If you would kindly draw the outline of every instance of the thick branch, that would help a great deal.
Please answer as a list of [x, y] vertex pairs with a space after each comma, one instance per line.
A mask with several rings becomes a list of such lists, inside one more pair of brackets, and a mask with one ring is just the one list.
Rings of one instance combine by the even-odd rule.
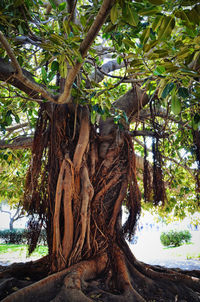
[[156, 132], [144, 130], [145, 131], [129, 131], [129, 133], [132, 137], [139, 136], [143, 136], [158, 137], [160, 138], [167, 137], [169, 136], [169, 134], [165, 133], [164, 134]]
[[145, 92], [144, 90], [140, 89], [140, 87], [138, 86], [136, 86], [130, 90], [124, 95], [117, 100], [114, 104], [115, 107], [124, 111], [125, 111], [129, 119], [129, 122], [131, 122], [135, 115], [136, 114], [149, 102], [149, 98]]
[[[83, 58], [85, 57], [89, 49], [106, 19], [115, 1], [116, 0], [104, 0], [95, 20], [89, 30], [87, 35], [81, 44], [79, 50], [82, 57]], [[73, 68], [69, 71], [65, 84], [65, 86], [63, 94], [59, 97], [58, 102], [61, 103], [68, 103], [70, 100], [70, 96], [71, 88], [76, 77], [82, 65], [82, 63], [77, 61], [76, 62]]]
[[7, 126], [6, 131], [11, 132], [15, 131], [16, 130], [20, 129], [29, 125], [27, 122], [25, 123], [19, 124], [14, 126], [8, 127]]
[[[45, 98], [53, 102], [57, 103], [53, 96], [49, 95], [42, 86], [39, 85], [34, 81], [33, 76], [31, 73], [23, 69], [22, 70], [23, 75], [21, 79], [21, 77], [16, 77], [15, 74], [15, 70], [12, 65], [11, 63], [5, 61], [4, 59], [0, 58], [0, 81], [3, 81], [19, 89], [24, 92], [29, 96], [34, 99], [41, 99], [40, 94], [42, 95], [42, 98]], [[47, 96], [46, 93], [48, 94]]]
[[8, 142], [4, 140], [0, 140], [0, 149], [7, 149], [5, 148], [14, 149], [21, 149], [32, 148], [33, 138], [31, 137], [21, 136], [17, 136], [19, 137], [14, 138], [11, 143]]
[[15, 55], [8, 42], [1, 31], [0, 32], [0, 40], [9, 57], [11, 60], [11, 66], [13, 69], [10, 75], [12, 78], [16, 78], [17, 79], [21, 82], [28, 88], [36, 92], [38, 93], [36, 94], [41, 94], [42, 97], [52, 102], [55, 102], [54, 96], [53, 96], [46, 91], [43, 87], [35, 83], [37, 82], [34, 81], [29, 79], [29, 77], [27, 77], [21, 68], [15, 56]]
[[109, 61], [104, 64], [94, 72], [91, 74], [90, 79], [93, 80], [98, 83], [102, 81], [103, 80], [105, 75], [107, 75], [111, 72], [122, 68], [125, 67], [124, 61], [120, 64], [117, 63], [117, 60], [112, 60], [110, 61]]

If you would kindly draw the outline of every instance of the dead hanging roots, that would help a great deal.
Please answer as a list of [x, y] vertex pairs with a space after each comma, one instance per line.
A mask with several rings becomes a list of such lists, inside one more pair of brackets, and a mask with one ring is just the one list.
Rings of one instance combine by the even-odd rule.
[[200, 205], [200, 132], [199, 130], [195, 130], [194, 129], [193, 134], [194, 149], [196, 156], [197, 165], [196, 176], [196, 193], [199, 207]]
[[147, 151], [146, 140], [144, 136], [144, 161], [143, 178], [144, 196], [144, 201], [146, 202], [150, 202], [152, 199], [152, 189], [153, 191], [152, 184], [152, 177], [151, 172], [150, 165], [147, 159]]
[[134, 235], [135, 231], [136, 223], [139, 218], [141, 210], [141, 204], [140, 202], [141, 198], [141, 194], [138, 185], [136, 175], [136, 161], [134, 149], [132, 141], [130, 137], [131, 136], [126, 136], [125, 139], [128, 156], [128, 187], [127, 204], [126, 204], [129, 211], [129, 216], [124, 226], [123, 227], [124, 234], [127, 234], [130, 240], [133, 235]]
[[164, 205], [166, 197], [165, 187], [163, 178], [162, 163], [162, 159], [161, 154], [159, 150], [159, 141], [157, 138], [153, 138], [152, 146], [153, 156], [153, 187], [154, 197], [153, 201], [155, 205]]
[[32, 158], [26, 178], [24, 200], [24, 207], [28, 212], [30, 216], [30, 219], [28, 223], [28, 237], [29, 253], [33, 252], [36, 247], [43, 223], [45, 219], [47, 204], [46, 194], [47, 178], [46, 169], [47, 171], [47, 164], [45, 156], [47, 152], [49, 120], [45, 109], [45, 105], [41, 105], [38, 116], [32, 151]]
[[[153, 203], [156, 205], [164, 205], [166, 199], [166, 195], [164, 181], [162, 166], [162, 157], [161, 153], [159, 149], [159, 136], [160, 126], [158, 122], [156, 120], [156, 107], [153, 98], [150, 102], [150, 107], [151, 117], [154, 131], [156, 135], [157, 136], [152, 138], [152, 142], [153, 162]], [[147, 195], [149, 194], [148, 190], [146, 191]]]

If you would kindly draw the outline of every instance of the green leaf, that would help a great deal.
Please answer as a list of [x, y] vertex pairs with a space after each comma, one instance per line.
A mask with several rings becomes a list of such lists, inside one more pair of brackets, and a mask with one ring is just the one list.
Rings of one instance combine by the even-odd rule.
[[56, 9], [56, 5], [54, 1], [55, 0], [49, 0], [50, 3], [53, 9]]
[[123, 43], [129, 47], [134, 48], [135, 48], [135, 43], [133, 42], [129, 39], [123, 39]]
[[91, 110], [91, 123], [94, 124], [95, 124], [96, 118], [96, 111], [95, 110]]
[[66, 7], [67, 2], [66, 4], [66, 2], [63, 2], [59, 4], [58, 9], [59, 11], [63, 11]]
[[155, 5], [160, 5], [165, 3], [165, 0], [148, 0], [149, 2]]
[[59, 63], [57, 61], [53, 61], [51, 65], [51, 70], [54, 71], [58, 71], [59, 69]]
[[112, 8], [110, 14], [111, 21], [114, 25], [118, 17], [118, 13], [117, 4], [115, 4]]
[[153, 23], [152, 24], [152, 30], [155, 32], [159, 27], [164, 17], [163, 15], [160, 15], [156, 16], [156, 17]]
[[151, 9], [153, 8], [149, 9], [145, 9], [138, 11], [138, 14], [144, 16], [151, 16], [155, 15], [155, 14], [160, 12], [160, 8], [158, 7], [154, 7], [156, 8]]
[[119, 57], [117, 57], [117, 63], [120, 65], [122, 61], [122, 59], [119, 55]]
[[15, 119], [16, 123], [19, 123], [20, 121], [20, 119], [18, 115], [16, 113], [15, 115]]
[[133, 26], [137, 26], [139, 21], [139, 18], [137, 14], [133, 9], [128, 6], [127, 9], [127, 20], [126, 20], [129, 24]]
[[180, 114], [181, 110], [181, 102], [179, 98], [177, 96], [175, 92], [172, 94], [171, 103], [171, 108], [172, 112], [176, 115]]
[[42, 79], [46, 84], [47, 78], [47, 73], [44, 67], [41, 68], [42, 75]]
[[69, 23], [67, 20], [64, 20], [63, 23], [64, 30], [67, 35], [69, 35], [71, 31]]
[[158, 41], [152, 41], [149, 43], [144, 45], [143, 48], [145, 52], [149, 52], [149, 50], [155, 47], [158, 43]]
[[150, 28], [149, 27], [145, 29], [142, 34], [140, 38], [141, 43], [144, 45], [147, 41], [150, 35]]
[[161, 24], [160, 28], [158, 32], [158, 40], [165, 40], [166, 38], [169, 39], [169, 35], [170, 37], [172, 31], [175, 26], [175, 21], [174, 17], [168, 16], [166, 17], [164, 17]]
[[164, 66], [158, 65], [160, 66], [157, 66], [155, 71], [154, 72], [155, 75], [163, 75], [161, 74], [165, 73], [166, 70]]
[[175, 86], [173, 82], [169, 83], [165, 86], [165, 87], [162, 93], [162, 98], [166, 98], [170, 93], [174, 87]]
[[195, 6], [190, 12], [189, 10], [189, 18], [190, 22], [195, 24], [199, 25], [200, 20], [200, 16]]
[[199, 125], [200, 127], [200, 116], [197, 112], [192, 119], [192, 126], [193, 130], [197, 130], [198, 128]]
[[178, 90], [178, 95], [183, 98], [188, 98], [189, 97], [189, 93], [187, 88], [183, 87], [180, 87]]

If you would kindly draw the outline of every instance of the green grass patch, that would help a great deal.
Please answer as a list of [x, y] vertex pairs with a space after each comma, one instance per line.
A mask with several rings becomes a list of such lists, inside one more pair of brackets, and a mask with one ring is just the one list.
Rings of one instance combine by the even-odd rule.
[[[16, 253], [20, 255], [25, 254], [27, 257], [28, 255], [28, 247], [27, 245], [19, 244], [0, 244], [0, 255], [2, 254], [9, 253], [10, 257], [12, 254], [16, 254]], [[49, 247], [40, 245], [40, 246], [37, 247], [31, 255], [31, 256], [38, 257], [42, 257], [48, 254], [48, 248]]]

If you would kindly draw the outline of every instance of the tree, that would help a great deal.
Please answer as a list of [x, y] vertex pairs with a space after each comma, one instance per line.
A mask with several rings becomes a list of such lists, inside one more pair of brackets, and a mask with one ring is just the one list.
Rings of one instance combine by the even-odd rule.
[[[1, 277], [15, 276], [10, 287], [9, 279], [2, 284], [2, 301], [30, 301], [37, 299], [41, 301], [179, 301], [199, 301], [200, 271], [186, 272], [157, 267], [139, 262], [131, 252], [125, 239], [133, 236], [140, 210], [141, 195], [138, 184], [141, 180], [141, 173], [136, 174], [136, 168], [144, 169], [142, 196], [145, 202], [150, 201], [164, 212], [171, 211], [172, 207], [181, 215], [182, 203], [187, 195], [189, 211], [199, 210], [199, 169], [200, 165], [199, 126], [200, 119], [199, 102], [199, 38], [200, 7], [197, 1], [179, 0], [175, 2], [160, 0], [128, 1], [115, 0], [91, 1], [62, 1], [51, 0], [49, 4], [32, 0], [16, 1], [9, 0], [1, 2], [1, 27], [0, 40], [2, 45], [0, 63], [1, 97], [3, 105], [1, 109], [1, 129], [5, 136], [0, 143], [3, 154], [8, 147], [13, 153], [20, 148], [32, 148], [32, 157], [26, 178], [24, 197], [24, 207], [32, 217], [29, 224], [30, 232], [30, 252], [34, 249], [42, 226], [46, 226], [49, 255], [36, 262], [8, 269], [1, 273]], [[23, 122], [29, 124], [24, 134], [6, 131], [6, 127], [22, 127]], [[128, 207], [129, 216], [125, 224], [121, 226], [121, 212], [122, 202]], [[26, 277], [40, 281], [31, 285]], [[6, 297], [16, 287], [25, 287]], [[136, 142], [135, 149], [143, 158], [135, 155], [133, 141]], [[29, 131], [35, 127], [34, 139]], [[152, 137], [151, 144], [144, 137]]]
[[12, 231], [14, 228], [14, 222], [23, 217], [23, 216], [20, 212], [20, 207], [17, 208], [14, 214], [12, 214], [11, 210], [7, 210], [3, 208], [2, 204], [1, 203], [0, 210], [3, 213], [5, 213], [9, 215], [10, 222], [9, 220], [9, 229]]

